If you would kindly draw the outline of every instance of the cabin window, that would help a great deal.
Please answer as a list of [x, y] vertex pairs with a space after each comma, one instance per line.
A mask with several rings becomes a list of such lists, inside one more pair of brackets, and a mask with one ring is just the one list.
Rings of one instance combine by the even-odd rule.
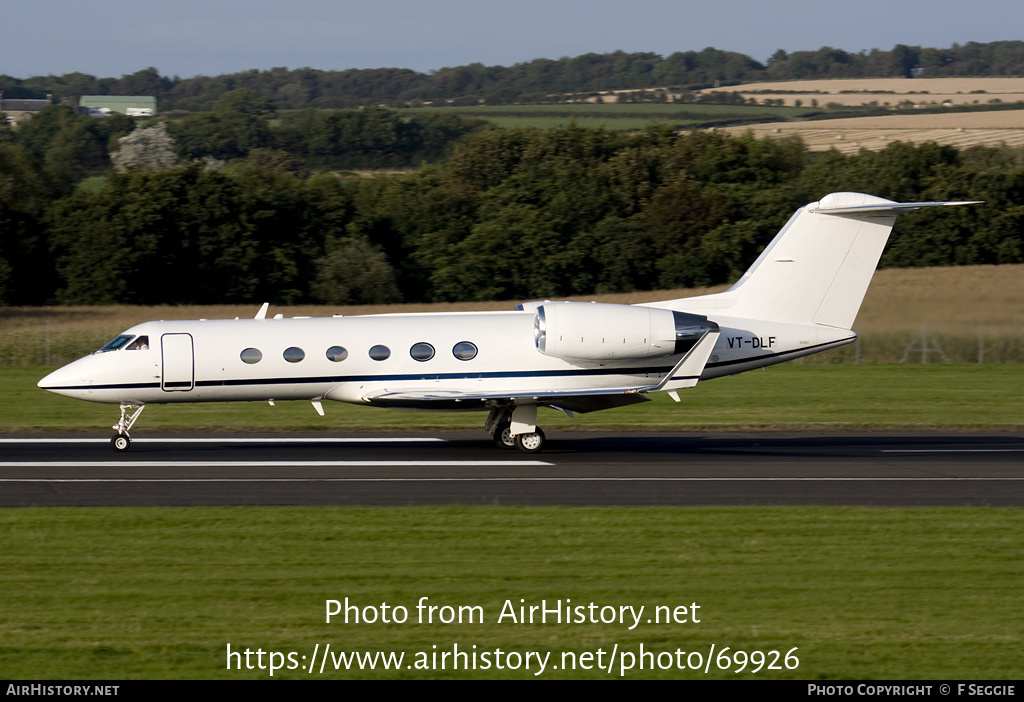
[[283, 356], [286, 361], [292, 363], [297, 363], [303, 360], [305, 355], [304, 351], [300, 348], [296, 347], [289, 347], [284, 351]]
[[388, 359], [390, 356], [390, 350], [387, 346], [381, 345], [374, 345], [369, 351], [370, 358], [377, 361], [382, 361]]
[[471, 342], [463, 341], [456, 344], [453, 348], [453, 354], [457, 359], [466, 361], [475, 358], [478, 352], [478, 348]]
[[143, 335], [138, 337], [128, 345], [126, 346], [126, 350], [149, 350], [149, 343], [148, 336]]
[[326, 355], [329, 360], [333, 362], [338, 362], [343, 361], [347, 358], [348, 354], [347, 350], [343, 347], [339, 346], [332, 346], [327, 350]]
[[410, 350], [410, 354], [413, 359], [423, 362], [431, 359], [435, 354], [435, 350], [433, 346], [425, 342], [420, 342], [413, 345]]
[[120, 335], [109, 342], [100, 349], [99, 348], [98, 353], [113, 351], [120, 349], [130, 342], [134, 337], [134, 335]]
[[255, 364], [262, 360], [262, 354], [258, 349], [252, 348], [247, 348], [241, 352], [240, 357], [243, 362], [249, 364]]

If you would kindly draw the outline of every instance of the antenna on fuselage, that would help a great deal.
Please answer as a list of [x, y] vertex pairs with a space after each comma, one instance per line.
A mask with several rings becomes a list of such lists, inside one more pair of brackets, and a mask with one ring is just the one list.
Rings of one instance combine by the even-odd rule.
[[263, 304], [253, 319], [265, 319], [269, 308], [269, 302], [264, 302]]

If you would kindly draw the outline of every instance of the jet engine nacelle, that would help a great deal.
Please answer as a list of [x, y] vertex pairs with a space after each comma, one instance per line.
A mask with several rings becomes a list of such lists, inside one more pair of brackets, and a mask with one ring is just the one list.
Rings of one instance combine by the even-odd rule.
[[642, 359], [674, 355], [687, 352], [708, 329], [717, 328], [716, 324], [703, 316], [650, 307], [614, 304], [575, 302], [547, 302], [535, 309], [534, 332], [536, 348], [543, 354], [569, 360], [596, 361], [619, 359]]

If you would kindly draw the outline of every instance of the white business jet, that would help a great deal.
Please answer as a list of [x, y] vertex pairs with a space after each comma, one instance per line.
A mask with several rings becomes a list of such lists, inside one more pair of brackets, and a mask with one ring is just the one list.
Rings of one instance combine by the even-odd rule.
[[737, 283], [723, 293], [637, 305], [545, 301], [522, 304], [506, 312], [392, 314], [319, 318], [267, 318], [267, 303], [253, 319], [146, 322], [127, 330], [98, 351], [59, 369], [39, 381], [39, 387], [73, 398], [120, 405], [121, 413], [111, 444], [119, 452], [130, 448], [130, 430], [146, 405], [180, 402], [309, 400], [322, 416], [322, 400], [407, 409], [488, 411], [485, 427], [497, 445], [532, 453], [542, 450], [546, 437], [537, 423], [538, 406], [582, 413], [648, 401], [648, 393], [664, 390], [678, 402], [677, 391], [702, 381], [779, 363], [851, 343], [857, 338], [851, 328], [897, 214], [925, 207], [967, 204], [974, 202], [897, 202], [859, 193], [833, 193], [798, 210]]

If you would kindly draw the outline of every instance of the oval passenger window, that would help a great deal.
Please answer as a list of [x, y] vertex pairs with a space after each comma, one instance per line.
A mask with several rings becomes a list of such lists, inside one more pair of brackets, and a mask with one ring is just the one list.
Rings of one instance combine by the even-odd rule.
[[413, 345], [410, 350], [410, 354], [413, 359], [421, 362], [430, 360], [435, 355], [435, 350], [433, 346], [428, 343], [420, 342]]
[[476, 345], [471, 342], [463, 341], [456, 344], [453, 348], [453, 355], [460, 360], [471, 360], [477, 355], [478, 351]]
[[252, 348], [247, 348], [241, 352], [240, 357], [243, 362], [249, 364], [255, 364], [262, 360], [262, 354], [258, 349]]

